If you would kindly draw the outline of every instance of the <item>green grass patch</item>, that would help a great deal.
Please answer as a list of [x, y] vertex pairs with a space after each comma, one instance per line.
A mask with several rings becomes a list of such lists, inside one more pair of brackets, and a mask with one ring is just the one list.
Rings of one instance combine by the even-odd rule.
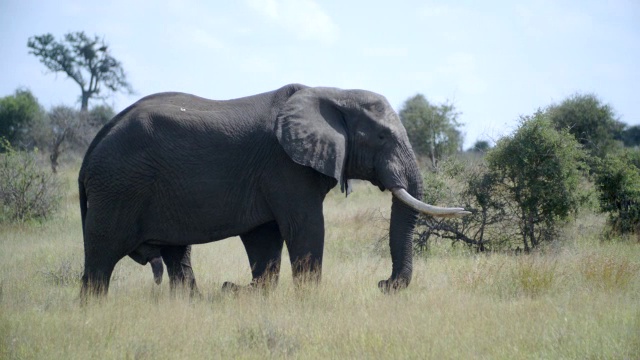
[[[285, 249], [280, 285], [268, 294], [247, 291], [233, 295], [221, 292], [222, 282], [249, 283], [251, 276], [243, 246], [237, 238], [193, 247], [193, 265], [202, 297], [192, 299], [186, 294], [171, 295], [166, 274], [162, 285], [155, 285], [149, 266], [143, 267], [125, 257], [115, 269], [108, 298], [80, 307], [78, 279], [84, 262], [76, 188], [71, 188], [59, 216], [40, 224], [13, 225], [0, 227], [0, 359], [191, 359], [232, 358], [247, 359], [288, 358], [321, 359], [356, 358], [457, 359], [461, 358], [524, 359], [640, 358], [640, 246], [632, 242], [601, 242], [601, 227], [593, 215], [584, 215], [567, 226], [564, 242], [533, 255], [478, 254], [442, 241], [434, 243], [429, 255], [414, 257], [414, 277], [409, 288], [395, 295], [384, 295], [375, 286], [390, 275], [391, 263], [386, 243], [379, 244], [379, 237], [385, 233], [383, 217], [389, 214], [390, 195], [360, 183], [350, 198], [333, 191], [325, 202], [326, 238], [322, 283], [297, 289], [293, 283]], [[66, 180], [75, 176], [71, 171], [61, 174]]]

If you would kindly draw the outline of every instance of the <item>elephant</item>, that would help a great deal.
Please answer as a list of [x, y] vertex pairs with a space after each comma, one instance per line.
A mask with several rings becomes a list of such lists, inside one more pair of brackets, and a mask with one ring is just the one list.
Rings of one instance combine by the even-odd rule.
[[436, 216], [462, 216], [468, 214], [463, 208], [442, 208], [422, 203], [422, 177], [405, 130], [398, 116], [384, 96], [365, 90], [351, 90], [290, 84], [273, 91], [230, 100], [211, 100], [184, 93], [172, 92], [154, 94], [143, 98], [116, 115], [97, 134], [84, 156], [78, 177], [85, 259], [81, 296], [106, 295], [114, 265], [127, 254], [142, 265], [150, 261], [156, 282], [162, 279], [162, 259], [167, 267], [172, 286], [182, 285], [197, 291], [190, 259], [191, 246], [239, 235], [246, 250], [252, 274], [251, 285], [277, 284], [284, 242], [288, 249], [294, 281], [320, 281], [325, 237], [323, 202], [328, 192], [339, 184], [342, 192], [350, 193], [349, 179], [361, 179], [392, 193], [389, 245], [392, 261], [391, 276], [377, 284], [382, 291], [390, 291], [407, 287], [412, 279], [412, 236], [418, 214], [422, 212]]

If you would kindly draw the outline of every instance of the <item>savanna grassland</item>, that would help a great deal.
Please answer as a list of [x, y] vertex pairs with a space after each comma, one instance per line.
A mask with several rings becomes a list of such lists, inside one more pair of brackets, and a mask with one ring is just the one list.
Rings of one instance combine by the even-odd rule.
[[415, 257], [413, 280], [409, 288], [395, 295], [384, 295], [376, 287], [377, 282], [388, 277], [392, 267], [386, 243], [380, 241], [388, 224], [391, 195], [361, 183], [348, 198], [334, 190], [325, 201], [326, 237], [322, 284], [295, 289], [288, 261], [284, 261], [279, 287], [266, 295], [258, 292], [224, 293], [220, 290], [224, 280], [244, 284], [250, 281], [250, 269], [240, 240], [232, 239], [193, 247], [193, 264], [202, 297], [192, 299], [182, 294], [171, 296], [167, 276], [159, 287], [154, 283], [151, 270], [125, 257], [115, 269], [108, 298], [81, 307], [78, 298], [83, 264], [83, 249], [75, 179], [77, 168], [65, 168], [62, 175], [68, 184], [63, 208], [55, 218], [41, 224], [3, 225], [0, 229], [0, 359], [200, 359], [231, 358], [248, 359], [281, 358], [344, 359], [640, 359], [640, 245], [635, 241], [601, 241], [605, 215], [583, 213], [565, 227], [563, 239], [530, 256], [516, 256], [509, 254], [480, 255], [445, 241], [434, 243], [428, 257]]

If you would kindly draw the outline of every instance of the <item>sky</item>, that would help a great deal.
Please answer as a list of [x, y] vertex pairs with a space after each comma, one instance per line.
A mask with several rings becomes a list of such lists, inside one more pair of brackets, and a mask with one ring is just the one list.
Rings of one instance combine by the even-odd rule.
[[256, 0], [224, 1], [188, 0], [121, 0], [103, 1], [81, 0], [0, 0], [0, 97], [11, 95], [19, 87], [29, 88], [45, 108], [63, 104], [79, 107], [80, 87], [63, 74], [49, 72], [26, 47], [28, 37], [50, 33], [60, 40], [68, 32], [81, 31], [104, 38], [113, 57], [120, 60], [135, 91], [134, 95], [116, 94], [105, 101], [118, 112], [145, 95], [165, 91], [181, 91], [212, 99], [231, 99], [273, 90], [289, 83], [370, 90], [384, 95], [398, 112], [408, 98], [420, 92], [433, 104], [449, 102], [458, 110], [467, 149], [478, 140], [493, 142], [517, 129], [519, 118], [576, 94], [596, 94], [603, 103], [612, 105], [620, 121], [630, 125], [640, 125], [640, 0], [579, 1], [551, 0], [498, 1]]

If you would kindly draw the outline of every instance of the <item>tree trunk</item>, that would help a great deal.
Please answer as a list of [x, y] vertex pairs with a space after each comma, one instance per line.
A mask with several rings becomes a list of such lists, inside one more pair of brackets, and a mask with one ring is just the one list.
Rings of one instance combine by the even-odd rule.
[[433, 169], [437, 169], [437, 163], [435, 147], [435, 141], [436, 141], [435, 137], [435, 133], [434, 132], [430, 142], [430, 147], [429, 151], [430, 153], [430, 157], [432, 164]]
[[51, 148], [51, 152], [50, 157], [52, 171], [54, 174], [57, 173], [57, 168], [59, 164], [58, 162], [58, 158], [61, 152], [61, 146], [69, 130], [65, 129], [62, 133], [54, 138]]
[[85, 113], [88, 112], [88, 104], [91, 94], [87, 91], [83, 90], [82, 92], [81, 105], [81, 112]]
[[524, 250], [525, 254], [530, 252], [530, 247], [527, 239], [528, 237], [528, 226], [526, 218], [526, 214], [524, 209], [522, 209], [521, 224], [521, 233], [523, 240]]
[[52, 171], [55, 175], [57, 173], [57, 169], [58, 163], [57, 161], [59, 153], [58, 154], [57, 150], [52, 150], [52, 154], [51, 152], [49, 159], [50, 157]]

